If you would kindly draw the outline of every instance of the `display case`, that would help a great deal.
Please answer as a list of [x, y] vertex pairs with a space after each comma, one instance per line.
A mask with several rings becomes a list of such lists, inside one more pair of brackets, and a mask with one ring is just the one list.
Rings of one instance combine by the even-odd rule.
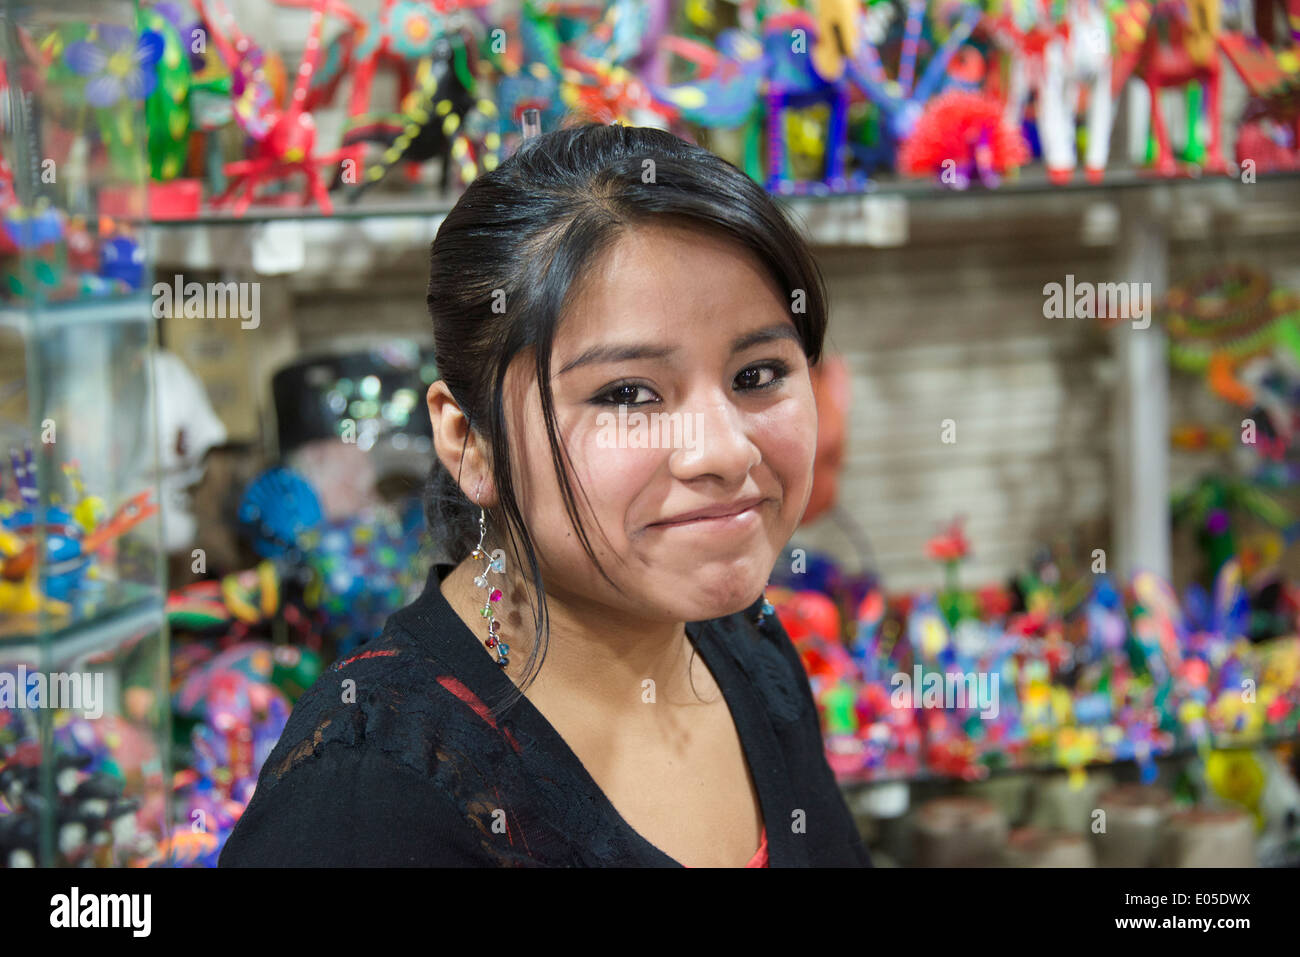
[[29, 3], [0, 0], [0, 454], [0, 861], [6, 866], [132, 866], [164, 860], [169, 834], [169, 696], [154, 364], [158, 349], [140, 226], [148, 166], [142, 102], [151, 92], [144, 69], [160, 54], [147, 31], [138, 30], [135, 2]]

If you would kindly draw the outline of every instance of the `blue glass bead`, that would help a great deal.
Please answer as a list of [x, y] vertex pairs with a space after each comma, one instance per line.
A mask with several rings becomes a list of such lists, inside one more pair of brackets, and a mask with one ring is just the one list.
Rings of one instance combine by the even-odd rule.
[[508, 655], [509, 651], [509, 647], [506, 643], [498, 641], [497, 646], [501, 655]]

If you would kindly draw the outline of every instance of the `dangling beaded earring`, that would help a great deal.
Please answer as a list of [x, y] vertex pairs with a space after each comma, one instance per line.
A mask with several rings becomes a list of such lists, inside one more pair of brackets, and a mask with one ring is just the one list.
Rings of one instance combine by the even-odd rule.
[[774, 614], [775, 608], [766, 597], [766, 585], [765, 587], [760, 610], [755, 619], [755, 623], [759, 625], [763, 623], [767, 616]]
[[502, 592], [487, 580], [488, 571], [503, 574], [505, 570], [504, 555], [494, 559], [490, 557], [483, 547], [486, 530], [486, 512], [480, 504], [480, 538], [470, 557], [475, 559], [482, 558], [488, 563], [486, 569], [474, 579], [475, 585], [488, 590], [488, 594], [481, 612], [482, 616], [488, 620], [488, 636], [485, 641], [485, 646], [497, 654], [496, 663], [503, 668], [508, 664], [509, 645], [499, 639], [498, 629], [499, 625], [493, 613], [493, 605], [501, 600]]

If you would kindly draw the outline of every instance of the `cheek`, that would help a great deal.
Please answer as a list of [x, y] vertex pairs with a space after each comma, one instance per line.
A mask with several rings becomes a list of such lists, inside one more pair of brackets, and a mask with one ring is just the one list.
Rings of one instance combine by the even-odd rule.
[[755, 436], [765, 462], [776, 474], [788, 497], [798, 498], [811, 489], [813, 465], [817, 440], [817, 412], [810, 390], [773, 406], [764, 413]]
[[[570, 479], [579, 513], [588, 527], [588, 537], [599, 555], [605, 548], [598, 527], [616, 545], [626, 538], [625, 523], [637, 497], [662, 466], [666, 450], [611, 447], [597, 427], [561, 420], [560, 424], [570, 459]], [[581, 544], [569, 523], [562, 492], [554, 468], [544, 428], [540, 427], [530, 433], [526, 458], [530, 525], [537, 535], [566, 552], [573, 550], [582, 553]]]
[[663, 461], [670, 452], [664, 449], [618, 447], [618, 443], [608, 442], [608, 435], [595, 428], [571, 431], [569, 441], [575, 475], [585, 488], [596, 518], [616, 543], [625, 530], [625, 521], [637, 497], [663, 466]]

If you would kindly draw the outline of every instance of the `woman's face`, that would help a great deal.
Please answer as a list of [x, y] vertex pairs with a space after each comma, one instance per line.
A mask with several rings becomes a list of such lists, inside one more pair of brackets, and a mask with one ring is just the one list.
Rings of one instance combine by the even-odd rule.
[[[571, 457], [571, 481], [588, 538], [617, 589], [600, 577], [569, 523], [548, 445], [531, 351], [516, 357], [505, 379], [511, 450], [521, 510], [534, 540], [548, 594], [571, 603], [594, 602], [653, 620], [696, 621], [733, 613], [754, 602], [806, 508], [811, 490], [817, 419], [808, 367], [791, 315], [793, 305], [750, 253], [722, 239], [681, 227], [656, 224], [633, 229], [589, 272], [557, 331], [550, 369], [559, 434]], [[731, 517], [689, 520], [689, 514], [711, 509], [734, 513]]]

